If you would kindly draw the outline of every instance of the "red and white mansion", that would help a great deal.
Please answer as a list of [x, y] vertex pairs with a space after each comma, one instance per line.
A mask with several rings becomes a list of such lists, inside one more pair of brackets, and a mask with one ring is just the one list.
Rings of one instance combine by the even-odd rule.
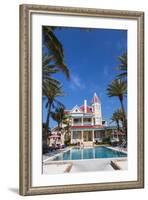
[[[79, 144], [85, 146], [92, 146], [95, 142], [99, 142], [99, 143], [103, 141], [103, 138], [107, 137], [107, 133], [106, 129], [112, 131], [112, 136], [115, 141], [116, 138], [117, 140], [119, 135], [123, 136], [123, 133], [117, 133], [117, 129], [116, 126], [107, 126], [107, 124], [104, 119], [103, 121], [101, 107], [101, 102], [99, 98], [95, 92], [94, 94], [90, 105], [87, 105], [87, 100], [84, 100], [84, 104], [80, 106], [76, 105], [70, 110], [65, 110], [65, 115], [69, 116], [70, 124], [70, 138], [71, 136], [70, 143], [73, 144]], [[64, 144], [64, 134], [59, 134], [61, 133], [57, 132], [57, 127], [56, 127], [52, 129], [50, 139], [50, 144], [48, 145], [52, 145], [52, 143], [60, 144]], [[62, 127], [64, 127], [64, 124], [62, 124]]]
[[70, 116], [71, 120], [71, 144], [80, 143], [85, 145], [88, 144], [90, 145], [92, 142], [92, 144], [96, 141], [101, 142], [103, 137], [104, 137], [105, 132], [102, 130], [104, 130], [105, 122], [102, 118], [101, 103], [100, 99], [99, 98], [95, 92], [92, 100], [91, 105], [87, 105], [87, 100], [84, 100], [84, 104], [79, 107], [77, 105], [72, 108], [72, 110], [68, 110], [66, 111], [69, 116]]

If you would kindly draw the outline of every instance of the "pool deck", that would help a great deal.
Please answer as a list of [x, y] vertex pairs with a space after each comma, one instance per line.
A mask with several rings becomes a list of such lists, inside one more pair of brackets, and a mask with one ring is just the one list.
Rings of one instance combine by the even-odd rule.
[[[67, 147], [67, 148], [57, 151], [54, 152], [43, 156], [43, 174], [52, 174], [71, 173], [85, 172], [103, 171], [123, 170], [127, 170], [128, 166], [128, 164], [127, 157], [106, 158], [93, 159], [77, 160], [64, 160], [56, 161], [52, 160], [58, 155], [71, 149], [73, 147]], [[106, 147], [116, 151], [119, 151], [124, 153], [127, 154], [127, 151], [123, 149], [116, 147], [106, 146]]]
[[53, 163], [49, 163], [51, 164], [47, 163], [45, 164], [44, 162], [43, 169], [43, 174], [51, 174], [52, 171], [52, 174], [57, 174], [66, 173], [70, 172], [70, 171], [72, 167], [72, 163], [64, 162], [62, 163], [55, 163], [57, 164]]
[[123, 157], [121, 158], [111, 158], [93, 159], [79, 160], [61, 161], [53, 161], [49, 160], [44, 162], [43, 165], [43, 174], [53, 174], [70, 173], [86, 172], [97, 171], [112, 171], [116, 169], [111, 165], [111, 163], [112, 161], [116, 163], [117, 161], [118, 165], [122, 163], [123, 168], [121, 169], [123, 170], [127, 170], [127, 158]]
[[112, 160], [111, 162], [111, 166], [116, 170], [122, 170], [127, 169], [128, 162], [127, 159], [121, 159], [123, 160], [115, 159], [117, 160]]

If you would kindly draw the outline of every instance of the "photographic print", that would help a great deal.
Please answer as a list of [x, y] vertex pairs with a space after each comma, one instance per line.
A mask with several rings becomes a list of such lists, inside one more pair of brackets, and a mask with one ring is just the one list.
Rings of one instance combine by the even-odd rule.
[[58, 27], [42, 26], [42, 85], [43, 89], [42, 94], [42, 99], [43, 105], [42, 110], [43, 128], [42, 132], [43, 136], [43, 174], [71, 173], [80, 172], [118, 170], [127, 170], [128, 164], [128, 146], [127, 117], [127, 100], [128, 96], [127, 89], [127, 70], [128, 66], [127, 53], [127, 30], [103, 29], [84, 28]]
[[74, 192], [79, 192], [120, 189], [140, 188], [144, 188], [144, 61], [144, 13], [135, 11], [126, 11], [62, 7], [35, 5], [21, 5], [20, 8], [20, 195], [50, 194]]

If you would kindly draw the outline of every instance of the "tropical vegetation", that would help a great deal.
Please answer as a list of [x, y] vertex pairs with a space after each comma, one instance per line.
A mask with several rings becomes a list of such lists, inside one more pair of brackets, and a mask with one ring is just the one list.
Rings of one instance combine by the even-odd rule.
[[55, 112], [52, 113], [52, 118], [56, 121], [58, 126], [57, 125], [58, 130], [58, 134], [60, 130], [61, 130], [63, 122], [65, 118], [65, 111], [63, 110], [65, 110], [64, 106], [61, 106], [57, 108], [56, 107]]
[[127, 86], [126, 82], [120, 79], [116, 79], [114, 80], [113, 80], [111, 84], [108, 85], [107, 92], [109, 93], [107, 93], [109, 97], [118, 97], [119, 100], [121, 104], [121, 107], [124, 114], [125, 112], [124, 110], [123, 99], [126, 94], [127, 90]]
[[107, 90], [107, 95], [110, 97], [116, 97], [119, 99], [121, 106], [121, 108], [115, 111], [114, 112], [112, 115], [111, 120], [117, 124], [117, 129], [119, 132], [120, 126], [120, 122], [119, 124], [120, 120], [122, 124], [122, 128], [124, 132], [126, 137], [127, 137], [127, 117], [124, 106], [124, 98], [126, 98], [127, 94], [127, 51], [120, 56], [118, 58], [119, 62], [120, 62], [117, 68], [117, 69], [119, 72], [113, 81], [108, 85]]
[[126, 80], [127, 76], [127, 52], [123, 53], [123, 55], [118, 57], [118, 59], [120, 63], [118, 67], [117, 66], [117, 70], [121, 71], [119, 72], [121, 73], [117, 75], [117, 78], [121, 78], [121, 79], [125, 78]]
[[[58, 130], [62, 135], [63, 131], [65, 133], [65, 137], [67, 141], [70, 139], [70, 117], [65, 115], [64, 109], [64, 105], [57, 98], [64, 95], [64, 90], [62, 84], [59, 80], [55, 78], [55, 74], [61, 73], [68, 79], [70, 79], [70, 73], [68, 67], [65, 63], [64, 56], [64, 50], [62, 45], [58, 38], [56, 37], [55, 32], [56, 27], [43, 26], [42, 31], [42, 37], [43, 43], [42, 50], [42, 87], [43, 101], [47, 111], [46, 121], [44, 125], [44, 129], [43, 133], [45, 138], [47, 138], [49, 133], [50, 127], [50, 122], [51, 116], [54, 121], [57, 121]], [[119, 64], [116, 68], [118, 73], [112, 82], [108, 84], [107, 91], [107, 95], [110, 97], [117, 97], [120, 102], [121, 106], [118, 110], [115, 110], [111, 117], [112, 122], [116, 123], [118, 132], [120, 129], [120, 124], [122, 125], [122, 129], [127, 136], [127, 119], [126, 110], [124, 107], [124, 100], [127, 94], [127, 52], [125, 52], [120, 56], [118, 58]]]
[[116, 109], [112, 115], [111, 119], [111, 123], [115, 122], [117, 126], [117, 130], [120, 131], [120, 125], [121, 123], [123, 128], [124, 126], [124, 114], [122, 110], [123, 109], [117, 109], [117, 111]]
[[68, 68], [64, 62], [64, 52], [62, 44], [60, 42], [56, 36], [54, 32], [55, 28], [51, 27], [43, 26], [43, 31], [42, 29], [43, 37], [42, 35], [43, 40], [42, 57], [42, 88], [43, 98], [47, 112], [47, 116], [46, 120], [45, 129], [43, 132], [46, 138], [48, 137], [50, 124], [50, 119], [51, 115], [54, 116], [54, 112], [56, 113], [59, 106], [61, 108], [60, 109], [65, 106], [59, 101], [58, 101], [57, 97], [60, 96], [64, 95], [64, 92], [62, 87], [62, 83], [58, 80], [54, 78], [54, 74], [62, 72], [65, 75], [68, 80], [70, 77], [69, 69]]

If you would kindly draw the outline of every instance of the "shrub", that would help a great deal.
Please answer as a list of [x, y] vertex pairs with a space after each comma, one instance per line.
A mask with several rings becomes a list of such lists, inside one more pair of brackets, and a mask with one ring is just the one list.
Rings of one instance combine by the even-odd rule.
[[104, 139], [103, 137], [102, 143], [105, 144], [110, 144], [110, 137], [105, 137]]

